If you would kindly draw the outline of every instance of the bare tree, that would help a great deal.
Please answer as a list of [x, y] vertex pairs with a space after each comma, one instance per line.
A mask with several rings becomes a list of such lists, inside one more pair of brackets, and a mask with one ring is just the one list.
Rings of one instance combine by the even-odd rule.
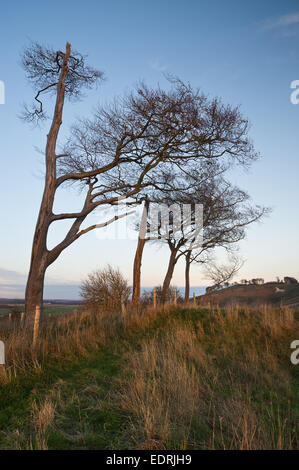
[[[177, 80], [173, 81], [171, 90], [165, 92], [159, 88], [152, 90], [141, 84], [135, 91], [107, 108], [98, 108], [93, 119], [83, 120], [73, 127], [71, 136], [61, 153], [57, 154], [58, 137], [62, 122], [65, 98], [78, 98], [82, 87], [91, 87], [102, 74], [87, 66], [82, 55], [71, 50], [71, 46], [67, 42], [65, 52], [57, 51], [34, 44], [25, 51], [23, 63], [28, 78], [36, 90], [35, 100], [36, 104], [32, 109], [26, 108], [24, 117], [30, 121], [46, 117], [43, 99], [44, 94], [54, 94], [56, 100], [48, 135], [45, 155], [46, 165], [45, 186], [33, 241], [30, 269], [26, 289], [25, 313], [27, 318], [31, 317], [37, 305], [42, 305], [44, 280], [47, 269], [65, 249], [83, 235], [97, 228], [114, 222], [119, 217], [114, 217], [101, 223], [82, 228], [82, 224], [90, 213], [97, 207], [104, 204], [116, 204], [120, 196], [137, 199], [149, 187], [161, 187], [165, 182], [165, 175], [176, 175], [183, 171], [188, 175], [199, 160], [206, 159], [211, 161], [221, 159], [224, 166], [230, 159], [247, 165], [257, 156], [247, 135], [248, 123], [241, 115], [238, 109], [223, 105], [220, 100], [209, 100], [206, 96]], [[57, 190], [67, 183], [79, 183], [85, 192], [85, 198], [82, 209], [77, 212], [55, 214], [53, 210], [54, 200]], [[49, 227], [56, 221], [74, 219], [71, 227], [63, 240], [50, 250], [46, 247]]]
[[[185, 178], [185, 185], [181, 188], [173, 187], [167, 191], [155, 191], [155, 199], [150, 202], [148, 198], [141, 219], [140, 228], [134, 264], [134, 274], [133, 293], [135, 293], [134, 303], [138, 305], [140, 288], [140, 271], [142, 254], [146, 242], [150, 241], [167, 243], [170, 250], [170, 256], [167, 270], [163, 284], [164, 296], [166, 301], [169, 287], [177, 261], [184, 255], [186, 260], [185, 277], [185, 301], [189, 301], [190, 289], [190, 267], [192, 262], [205, 263], [211, 258], [205, 256], [216, 247], [223, 247], [228, 250], [245, 236], [245, 229], [247, 225], [258, 220], [268, 212], [267, 208], [250, 205], [248, 194], [226, 181], [218, 166], [209, 170], [202, 168], [200, 173], [195, 176]], [[195, 229], [194, 221], [195, 207], [200, 203], [203, 207], [203, 217], [204, 241], [200, 236], [201, 232]], [[157, 216], [153, 218], [151, 212], [159, 213], [162, 201], [169, 206], [169, 219], [166, 225], [157, 221]], [[190, 214], [184, 214], [183, 207], [190, 206]], [[179, 208], [179, 212], [170, 212], [174, 205]]]
[[62, 121], [65, 98], [78, 97], [82, 88], [92, 86], [97, 79], [101, 77], [101, 73], [85, 65], [83, 56], [75, 52], [71, 54], [71, 46], [67, 42], [65, 52], [57, 51], [43, 47], [35, 43], [26, 50], [23, 57], [23, 65], [26, 71], [28, 79], [32, 84], [36, 92], [35, 99], [35, 105], [30, 109], [26, 107], [23, 117], [31, 122], [46, 117], [42, 99], [43, 94], [55, 93], [56, 99], [50, 129], [48, 134], [45, 155], [46, 173], [44, 191], [34, 236], [29, 274], [26, 289], [26, 304], [25, 308], [27, 317], [33, 314], [35, 307], [42, 304], [44, 279], [46, 269], [54, 260], [55, 256], [54, 252], [47, 249], [47, 236], [50, 225], [55, 219], [53, 212], [54, 199], [58, 184], [56, 172], [57, 161], [64, 156], [56, 154], [57, 141]]
[[[146, 195], [145, 202], [142, 214], [135, 227], [139, 232], [133, 268], [133, 290], [132, 301], [133, 305], [138, 305], [140, 301], [141, 268], [143, 252], [146, 242], [161, 240], [161, 238], [168, 239], [169, 226], [173, 224], [173, 215], [166, 208], [166, 221], [161, 222], [161, 206], [165, 205], [178, 204], [182, 209], [182, 194], [185, 195], [183, 201], [190, 203], [190, 196], [189, 198], [190, 186], [195, 184], [199, 187], [204, 184], [206, 188], [207, 183], [224, 172], [223, 165], [217, 161], [205, 159], [198, 162], [192, 162], [191, 173], [183, 169], [179, 164], [176, 173], [164, 171], [160, 177], [160, 181], [153, 186], [151, 193]], [[184, 224], [183, 213], [180, 223], [179, 232]], [[173, 237], [174, 227], [172, 226], [171, 231]], [[192, 233], [192, 240], [194, 237], [194, 233]], [[165, 229], [168, 231], [166, 235]], [[191, 227], [192, 232], [194, 227]]]
[[[140, 224], [138, 224], [139, 230], [137, 246], [134, 260], [133, 273], [133, 293], [132, 302], [134, 305], [138, 305], [140, 301], [140, 290], [141, 268], [142, 257], [144, 248], [146, 242], [161, 241], [162, 237], [166, 242], [169, 236], [172, 237], [177, 237], [177, 227], [175, 228], [178, 215], [174, 216], [171, 210], [175, 207], [168, 207], [165, 203], [165, 195], [162, 194], [160, 200], [156, 192], [154, 201], [146, 198], [141, 218]], [[180, 237], [184, 233], [185, 238], [186, 237], [190, 236], [189, 215], [191, 219], [191, 213], [184, 216], [182, 204], [175, 203], [180, 212], [180, 219], [179, 223]], [[185, 218], [188, 218], [187, 231], [184, 231]], [[192, 233], [191, 232], [192, 239], [195, 237], [193, 227], [191, 227]], [[182, 243], [186, 243], [186, 239], [177, 245], [178, 250]], [[168, 293], [170, 292], [168, 285]]]
[[[152, 191], [150, 196], [146, 195], [144, 204], [141, 216], [134, 228], [138, 231], [138, 238], [133, 267], [133, 285], [132, 304], [136, 306], [140, 303], [141, 275], [142, 256], [146, 242], [160, 239], [162, 229], [161, 224], [157, 223], [157, 220], [152, 220], [151, 213], [157, 211], [165, 201], [165, 195], [174, 190], [173, 181], [171, 178], [171, 183], [164, 182], [164, 188], [157, 190], [157, 185], [155, 185], [155, 190]], [[184, 191], [186, 188], [184, 187], [180, 190]], [[177, 186], [175, 190], [176, 192], [178, 190]]]
[[218, 265], [214, 260], [209, 260], [211, 261], [205, 263], [205, 267], [204, 271], [205, 275], [205, 278], [209, 279], [213, 281], [213, 288], [219, 288], [222, 286], [227, 285], [227, 283], [233, 279], [236, 274], [241, 268], [243, 266], [244, 262], [235, 255], [232, 255], [229, 259], [227, 264]]
[[192, 226], [190, 226], [188, 237], [184, 232], [179, 237], [179, 231], [175, 239], [169, 238], [167, 241], [170, 251], [169, 263], [163, 285], [164, 293], [164, 299], [167, 300], [167, 290], [172, 278], [175, 266], [180, 257], [184, 255], [186, 263], [185, 272], [185, 300], [188, 301], [190, 293], [190, 266], [192, 262], [204, 263], [208, 260], [204, 256], [217, 247], [222, 247], [228, 250], [245, 237], [245, 230], [248, 225], [260, 219], [268, 212], [267, 208], [250, 204], [250, 200], [247, 193], [234, 186], [220, 176], [206, 181], [206, 184], [195, 185], [187, 192], [181, 193], [177, 195], [176, 199], [182, 203], [196, 204], [200, 202], [203, 206], [203, 229], [204, 235], [203, 240], [199, 239], [199, 244], [197, 239], [192, 238]]

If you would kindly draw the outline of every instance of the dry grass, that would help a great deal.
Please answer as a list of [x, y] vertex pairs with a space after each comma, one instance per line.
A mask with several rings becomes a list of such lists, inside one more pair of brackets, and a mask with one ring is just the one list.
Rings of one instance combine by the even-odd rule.
[[160, 313], [151, 308], [147, 308], [141, 314], [134, 311], [124, 314], [119, 312], [97, 313], [87, 311], [80, 313], [76, 311], [72, 314], [46, 319], [40, 324], [38, 340], [34, 348], [32, 342], [33, 330], [22, 328], [17, 322], [14, 327], [5, 328], [1, 327], [1, 340], [5, 342], [6, 365], [6, 373], [0, 375], [1, 382], [8, 382], [14, 377], [29, 370], [38, 373], [50, 360], [69, 361], [76, 357], [81, 357], [106, 345], [111, 338], [120, 336], [127, 331], [134, 332], [148, 328], [149, 326]]
[[[121, 442], [126, 442], [126, 448], [155, 449], [298, 449], [298, 434], [294, 382], [295, 366], [290, 363], [290, 344], [299, 334], [293, 311], [287, 308], [275, 309], [265, 306], [256, 310], [235, 306], [222, 311], [219, 307], [195, 310], [192, 304], [184, 310], [170, 306], [161, 313], [149, 307], [141, 313], [134, 311], [110, 314], [78, 313], [48, 320], [42, 324], [37, 344], [32, 349], [32, 332], [19, 327], [1, 333], [6, 346], [7, 372], [2, 381], [10, 382], [16, 377], [37, 374], [46, 369], [51, 362], [64, 363], [78, 357], [87, 356], [103, 346], [121, 351], [125, 368], [118, 379], [118, 389], [113, 399], [120, 403], [119, 414], [128, 416], [127, 425], [119, 430]], [[75, 408], [80, 421], [81, 400], [87, 400], [88, 409], [105, 408], [107, 400], [96, 398], [99, 391], [98, 385], [83, 378], [82, 391], [69, 397], [66, 393], [62, 401], [59, 386], [32, 400], [30, 407], [30, 429], [12, 429], [9, 438], [14, 448], [48, 449], [48, 432], [65, 427], [71, 431], [63, 431], [68, 442], [85, 448], [86, 430], [90, 428], [88, 420], [71, 430], [72, 425], [64, 413]]]
[[55, 411], [55, 403], [48, 396], [39, 406], [36, 402], [33, 403], [32, 408], [32, 412], [31, 421], [33, 425], [33, 434], [34, 438], [33, 443], [33, 448], [39, 450], [47, 450], [47, 431], [52, 425], [54, 421]]
[[195, 323], [173, 322], [151, 339], [144, 339], [140, 353], [130, 349], [127, 354], [129, 379], [123, 380], [121, 396], [123, 408], [132, 415], [132, 431], [137, 448], [154, 449], [184, 448], [237, 449], [290, 449], [298, 446], [298, 428], [296, 431], [296, 416], [292, 415], [291, 406], [280, 408], [290, 396], [291, 384], [289, 354], [290, 339], [296, 336], [293, 312], [287, 309], [275, 310], [265, 306], [255, 313], [233, 306], [224, 313], [217, 309], [213, 310], [208, 317]]

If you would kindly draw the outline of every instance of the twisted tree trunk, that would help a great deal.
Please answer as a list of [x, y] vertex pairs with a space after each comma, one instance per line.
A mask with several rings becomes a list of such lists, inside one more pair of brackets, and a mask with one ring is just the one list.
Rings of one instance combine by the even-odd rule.
[[142, 257], [145, 244], [146, 240], [138, 238], [138, 242], [135, 256], [134, 260], [133, 273], [133, 285], [132, 304], [136, 306], [139, 305], [140, 301], [141, 278], [141, 273]]
[[169, 289], [175, 266], [179, 257], [178, 255], [177, 257], [178, 248], [171, 248], [171, 254], [170, 256], [167, 270], [163, 284], [162, 291], [162, 302], [165, 303], [169, 300]]
[[136, 306], [140, 304], [141, 274], [142, 258], [144, 247], [147, 240], [146, 238], [146, 230], [147, 218], [149, 206], [149, 202], [147, 199], [145, 202], [141, 219], [140, 229], [139, 233], [137, 246], [134, 260], [133, 273], [133, 285], [132, 304]]

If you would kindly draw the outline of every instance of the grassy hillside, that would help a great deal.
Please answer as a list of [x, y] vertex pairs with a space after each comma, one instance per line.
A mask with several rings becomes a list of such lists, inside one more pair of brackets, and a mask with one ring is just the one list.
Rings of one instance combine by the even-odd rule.
[[248, 305], [252, 306], [262, 304], [270, 304], [274, 306], [278, 306], [282, 305], [287, 306], [299, 306], [299, 284], [288, 285], [272, 282], [274, 283], [268, 283], [261, 285], [239, 285], [230, 287], [199, 297], [201, 304], [205, 305], [209, 303], [222, 306], [234, 305], [238, 304], [243, 305]]
[[258, 449], [298, 448], [298, 428], [299, 406], [298, 367], [290, 363], [290, 342], [299, 337], [298, 324], [291, 310], [262, 307], [254, 310], [237, 308], [223, 310], [170, 308], [163, 312], [149, 310], [140, 315], [129, 313], [124, 317], [106, 314], [101, 317], [87, 313], [59, 317], [41, 330], [39, 341], [33, 351], [29, 333], [23, 330], [0, 334], [6, 345], [7, 355], [7, 370], [0, 388], [0, 447], [6, 449]]

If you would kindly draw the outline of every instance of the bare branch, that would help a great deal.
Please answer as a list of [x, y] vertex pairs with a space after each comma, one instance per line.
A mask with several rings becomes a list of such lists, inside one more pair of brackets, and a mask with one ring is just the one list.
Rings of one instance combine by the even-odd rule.
[[225, 265], [218, 265], [212, 261], [206, 263], [204, 272], [205, 278], [209, 279], [213, 281], [213, 287], [218, 288], [232, 280], [236, 273], [241, 269], [244, 264], [244, 261], [240, 259], [236, 256], [232, 256], [229, 260], [229, 263]]

